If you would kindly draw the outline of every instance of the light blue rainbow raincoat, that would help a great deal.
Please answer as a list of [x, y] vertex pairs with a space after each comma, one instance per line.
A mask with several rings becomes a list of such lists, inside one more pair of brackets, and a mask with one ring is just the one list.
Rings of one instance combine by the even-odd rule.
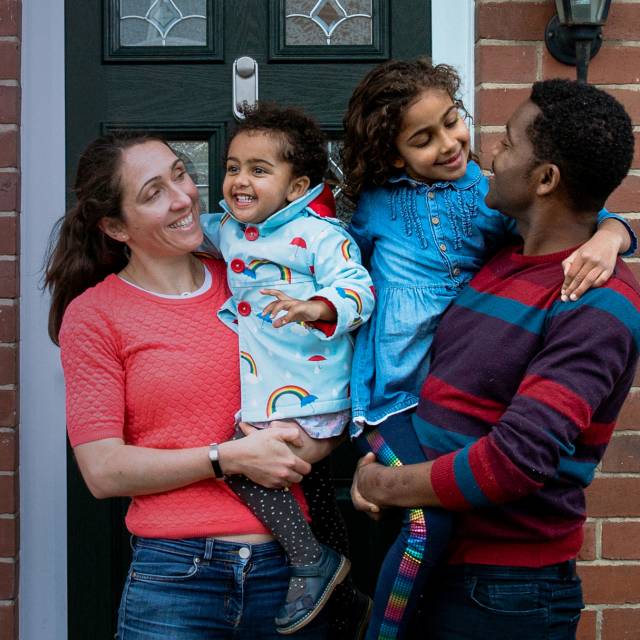
[[[219, 317], [239, 335], [241, 378], [241, 416], [243, 421], [256, 422], [331, 413], [351, 408], [350, 389], [352, 342], [349, 332], [365, 322], [373, 311], [374, 297], [370, 276], [362, 265], [358, 247], [337, 219], [321, 217], [308, 206], [323, 190], [320, 184], [261, 223], [245, 224], [234, 220], [224, 200], [220, 203], [226, 213], [202, 215], [200, 219], [206, 238], [220, 250], [227, 264], [228, 283], [233, 295], [218, 313]], [[262, 311], [275, 298], [259, 293], [264, 288], [277, 289], [296, 299], [325, 298], [336, 307], [337, 324], [331, 336], [307, 325], [292, 323], [276, 329]]]

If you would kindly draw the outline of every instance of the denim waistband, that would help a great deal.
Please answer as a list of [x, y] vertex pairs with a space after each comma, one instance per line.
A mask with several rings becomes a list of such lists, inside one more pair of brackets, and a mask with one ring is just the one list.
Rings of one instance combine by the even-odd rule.
[[556, 579], [570, 579], [576, 577], [576, 564], [575, 560], [569, 560], [567, 561], [541, 567], [531, 567], [473, 564], [449, 565], [443, 567], [443, 571], [447, 576], [458, 577], [468, 577], [479, 576], [497, 578], [507, 578]]
[[284, 555], [283, 549], [277, 542], [273, 541], [258, 544], [254, 544], [224, 540], [210, 537], [174, 539], [131, 536], [131, 548], [140, 547], [167, 551], [188, 556], [195, 555], [200, 557], [204, 560], [221, 559], [234, 559], [238, 557], [245, 559], [251, 558], [256, 559], [266, 559], [270, 557], [279, 557]]

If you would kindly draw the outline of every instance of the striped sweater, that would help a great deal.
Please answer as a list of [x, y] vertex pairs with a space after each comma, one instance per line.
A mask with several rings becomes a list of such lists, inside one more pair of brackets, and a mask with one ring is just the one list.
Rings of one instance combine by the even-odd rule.
[[519, 247], [502, 250], [475, 277], [446, 313], [435, 336], [430, 373], [424, 383], [413, 424], [427, 459], [432, 460], [431, 483], [444, 508], [457, 512], [449, 561], [536, 567], [574, 558], [580, 550], [585, 509], [584, 489], [591, 481], [614, 428], [616, 418], [632, 383], [640, 345], [640, 287], [622, 261], [606, 287], [590, 290], [579, 301], [562, 303], [559, 298], [563, 277], [561, 262], [572, 250], [546, 256], [523, 256]]

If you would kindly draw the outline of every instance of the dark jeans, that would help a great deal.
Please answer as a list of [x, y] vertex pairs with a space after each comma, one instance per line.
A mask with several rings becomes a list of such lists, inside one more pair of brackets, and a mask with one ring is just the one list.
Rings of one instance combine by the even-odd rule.
[[[126, 580], [119, 612], [117, 639], [122, 640], [281, 640], [282, 636], [275, 631], [274, 613], [284, 601], [288, 587], [289, 569], [282, 548], [275, 542], [255, 545], [234, 543], [207, 538], [172, 540], [164, 539], [134, 538], [132, 565]], [[328, 637], [324, 611], [310, 625], [288, 637], [309, 640], [321, 640]]]
[[540, 568], [506, 567], [490, 565], [466, 565], [445, 567], [435, 576], [424, 599], [424, 617], [417, 615], [408, 638], [427, 638], [431, 640], [547, 640], [574, 640], [583, 605], [581, 582], [575, 571], [575, 563], [573, 561]]

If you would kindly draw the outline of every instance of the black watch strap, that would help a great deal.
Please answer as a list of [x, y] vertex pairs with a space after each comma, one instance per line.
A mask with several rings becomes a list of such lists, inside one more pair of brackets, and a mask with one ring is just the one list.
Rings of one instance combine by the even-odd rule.
[[212, 443], [209, 447], [208, 456], [211, 463], [214, 474], [217, 479], [223, 479], [224, 475], [219, 460], [219, 447], [218, 443]]

